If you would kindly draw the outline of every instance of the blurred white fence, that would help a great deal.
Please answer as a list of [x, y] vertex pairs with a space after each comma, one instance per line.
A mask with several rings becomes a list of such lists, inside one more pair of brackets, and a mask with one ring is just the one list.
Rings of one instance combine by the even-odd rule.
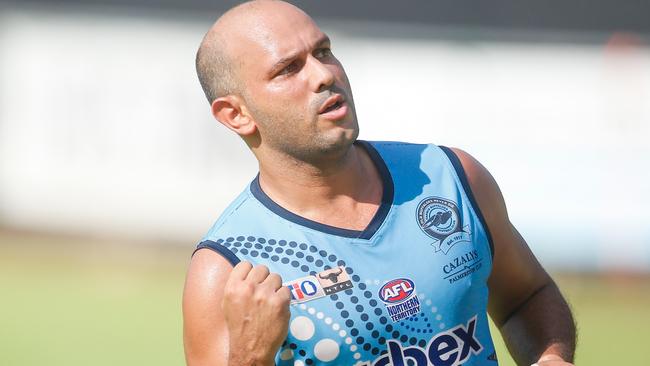
[[[361, 36], [385, 25], [322, 23], [351, 79], [364, 138], [438, 143], [464, 148], [484, 163], [500, 183], [513, 221], [545, 263], [562, 268], [610, 268], [636, 270], [650, 270], [650, 49], [632, 44], [605, 45], [541, 44], [453, 41], [408, 36], [410, 26], [400, 25], [400, 36], [388, 38]], [[256, 173], [255, 161], [238, 138], [212, 121], [192, 66], [197, 45], [214, 17], [182, 20], [159, 17], [126, 17], [95, 12], [73, 13], [4, 8], [0, 15], [0, 225], [26, 228], [129, 235], [176, 241], [197, 241], [221, 211]]]

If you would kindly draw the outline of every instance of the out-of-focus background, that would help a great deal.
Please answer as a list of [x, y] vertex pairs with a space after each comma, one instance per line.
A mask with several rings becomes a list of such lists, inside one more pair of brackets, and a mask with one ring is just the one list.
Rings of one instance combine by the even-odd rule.
[[[216, 17], [236, 2], [199, 0], [0, 1], [0, 365], [174, 365], [183, 364], [180, 303], [184, 274], [194, 245], [231, 200], [256, 173], [256, 164], [241, 141], [212, 120], [194, 72], [194, 55], [201, 38]], [[579, 324], [578, 365], [649, 365], [650, 319], [650, 26], [650, 2], [603, 0], [526, 2], [505, 0], [487, 2], [447, 1], [397, 2], [393, 1], [298, 1], [333, 39], [333, 51], [345, 66], [353, 86], [363, 139], [401, 140], [458, 146], [473, 154], [493, 173], [504, 193], [511, 218], [542, 262], [556, 278], [572, 306]], [[514, 365], [500, 342], [499, 355], [503, 365]]]

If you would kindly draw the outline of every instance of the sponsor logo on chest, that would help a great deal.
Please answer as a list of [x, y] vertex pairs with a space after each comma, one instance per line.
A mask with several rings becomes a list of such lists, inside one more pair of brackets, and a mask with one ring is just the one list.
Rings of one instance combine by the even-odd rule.
[[430, 339], [427, 346], [423, 348], [416, 346], [405, 347], [399, 342], [395, 340], [388, 340], [386, 343], [388, 352], [372, 361], [358, 362], [355, 366], [402, 366], [406, 365], [423, 366], [455, 366], [462, 365], [472, 355], [477, 355], [483, 351], [484, 347], [476, 336], [476, 330], [477, 316], [475, 315], [466, 324], [462, 324], [443, 332], [437, 334]]
[[339, 266], [316, 274], [300, 278], [287, 282], [282, 285], [288, 287], [291, 292], [291, 304], [301, 303], [316, 299], [342, 291], [353, 288], [353, 284], [348, 274], [343, 266]]
[[325, 294], [322, 287], [318, 281], [315, 276], [307, 276], [292, 281], [284, 284], [284, 286], [288, 287], [291, 292], [291, 303], [299, 303], [304, 302], [325, 296]]
[[443, 278], [451, 284], [469, 276], [480, 269], [482, 265], [482, 259], [479, 255], [478, 251], [474, 249], [454, 258], [445, 264], [442, 268], [444, 274]]
[[415, 291], [415, 285], [412, 280], [405, 278], [400, 278], [389, 281], [382, 286], [379, 291], [379, 297], [384, 304], [392, 321], [396, 322], [400, 320], [417, 314], [420, 310], [420, 302]]

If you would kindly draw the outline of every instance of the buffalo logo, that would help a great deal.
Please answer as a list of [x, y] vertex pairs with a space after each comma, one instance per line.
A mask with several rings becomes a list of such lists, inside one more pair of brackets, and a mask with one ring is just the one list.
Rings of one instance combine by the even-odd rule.
[[338, 277], [343, 271], [344, 270], [340, 267], [339, 266], [338, 271], [332, 272], [327, 273], [327, 275], [324, 275], [321, 273], [318, 274], [319, 278], [324, 279], [325, 279], [334, 283], [337, 283], [338, 281]]
[[416, 314], [420, 311], [420, 303], [415, 291], [415, 285], [412, 280], [405, 278], [399, 278], [387, 282], [379, 289], [379, 297], [385, 305], [392, 322], [396, 322], [400, 320]]
[[437, 197], [428, 197], [420, 202], [417, 208], [417, 222], [424, 233], [435, 240], [432, 244], [435, 248], [435, 252], [442, 252], [447, 254], [454, 245], [461, 242], [471, 242], [471, 234], [469, 230], [469, 226], [462, 228], [462, 224], [457, 205], [452, 201]]
[[324, 271], [317, 274], [319, 282], [323, 288], [325, 294], [329, 295], [345, 290], [353, 288], [353, 284], [346, 271], [344, 266], [340, 266], [335, 268]]

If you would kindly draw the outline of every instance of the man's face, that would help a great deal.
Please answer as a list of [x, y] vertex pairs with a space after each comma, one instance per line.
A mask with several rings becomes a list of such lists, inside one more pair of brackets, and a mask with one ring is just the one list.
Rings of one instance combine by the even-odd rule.
[[273, 17], [260, 17], [247, 32], [246, 36], [237, 47], [240, 76], [244, 84], [244, 100], [257, 124], [264, 145], [305, 161], [315, 161], [326, 157], [326, 153], [348, 147], [358, 137], [358, 126], [349, 82], [342, 66], [331, 52], [329, 39], [314, 23], [310, 18], [297, 10], [289, 7], [281, 7]]

